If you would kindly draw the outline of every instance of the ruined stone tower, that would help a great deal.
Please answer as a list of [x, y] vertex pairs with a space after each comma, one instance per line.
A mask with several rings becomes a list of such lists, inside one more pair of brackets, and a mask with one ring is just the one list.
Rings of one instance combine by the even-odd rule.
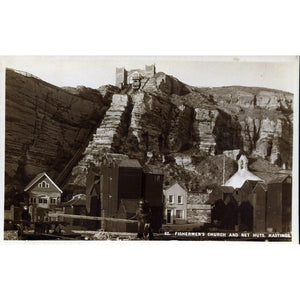
[[135, 69], [127, 71], [124, 67], [120, 68], [116, 68], [116, 84], [120, 89], [124, 88], [127, 84], [131, 84], [133, 81], [133, 75], [134, 77], [138, 73], [140, 77], [140, 79], [145, 78], [149, 78], [153, 77], [156, 73], [156, 68], [154, 64], [152, 65], [145, 65], [145, 69]]
[[127, 72], [125, 68], [123, 67], [121, 68], [116, 68], [116, 86], [120, 88], [121, 90], [127, 83]]

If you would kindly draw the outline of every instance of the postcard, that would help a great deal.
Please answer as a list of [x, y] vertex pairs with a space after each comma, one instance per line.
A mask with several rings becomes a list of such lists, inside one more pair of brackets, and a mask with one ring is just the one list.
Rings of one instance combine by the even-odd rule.
[[154, 57], [58, 56], [32, 56], [28, 57], [2, 57], [5, 73], [5, 159], [4, 240], [74, 240], [78, 241], [99, 240], [137, 241], [141, 240], [244, 241], [269, 241], [290, 242], [298, 239], [298, 133], [295, 129], [298, 123], [299, 59], [293, 56], [275, 57], [226, 57], [158, 56]]

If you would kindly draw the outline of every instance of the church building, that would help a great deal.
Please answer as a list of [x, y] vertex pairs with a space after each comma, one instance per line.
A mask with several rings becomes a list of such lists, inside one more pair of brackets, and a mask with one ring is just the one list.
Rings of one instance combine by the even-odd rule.
[[234, 189], [238, 189], [242, 187], [246, 181], [250, 181], [263, 182], [263, 180], [248, 170], [248, 160], [246, 156], [242, 154], [238, 161], [238, 171], [227, 181], [221, 186], [233, 187]]

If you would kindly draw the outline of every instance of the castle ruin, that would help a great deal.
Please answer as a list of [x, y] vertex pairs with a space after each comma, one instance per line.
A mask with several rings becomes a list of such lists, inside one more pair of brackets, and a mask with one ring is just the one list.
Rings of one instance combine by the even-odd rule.
[[116, 86], [120, 88], [121, 89], [125, 87], [125, 86], [129, 84], [133, 84], [136, 80], [140, 80], [143, 78], [150, 78], [156, 74], [156, 69], [154, 63], [153, 65], [145, 66], [145, 69], [134, 69], [127, 71], [124, 67], [120, 68], [116, 68]]

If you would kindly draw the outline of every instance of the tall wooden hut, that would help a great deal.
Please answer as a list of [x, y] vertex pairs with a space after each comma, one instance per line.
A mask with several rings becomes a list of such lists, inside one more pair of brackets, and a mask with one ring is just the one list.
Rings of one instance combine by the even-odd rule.
[[261, 182], [258, 182], [254, 188], [250, 196], [251, 198], [251, 202], [253, 206], [253, 232], [257, 233], [261, 232], [261, 233], [266, 231], [266, 220], [267, 216], [266, 212], [267, 212], [266, 208], [267, 204], [267, 185]]
[[142, 196], [149, 204], [152, 214], [151, 226], [154, 231], [158, 232], [162, 225], [163, 219], [164, 202], [163, 201], [163, 181], [164, 175], [160, 168], [152, 165], [148, 165], [143, 168], [143, 173]]
[[267, 206], [267, 230], [274, 232], [291, 232], [291, 218], [292, 196], [292, 177], [289, 175], [281, 175], [274, 179], [268, 183]]

